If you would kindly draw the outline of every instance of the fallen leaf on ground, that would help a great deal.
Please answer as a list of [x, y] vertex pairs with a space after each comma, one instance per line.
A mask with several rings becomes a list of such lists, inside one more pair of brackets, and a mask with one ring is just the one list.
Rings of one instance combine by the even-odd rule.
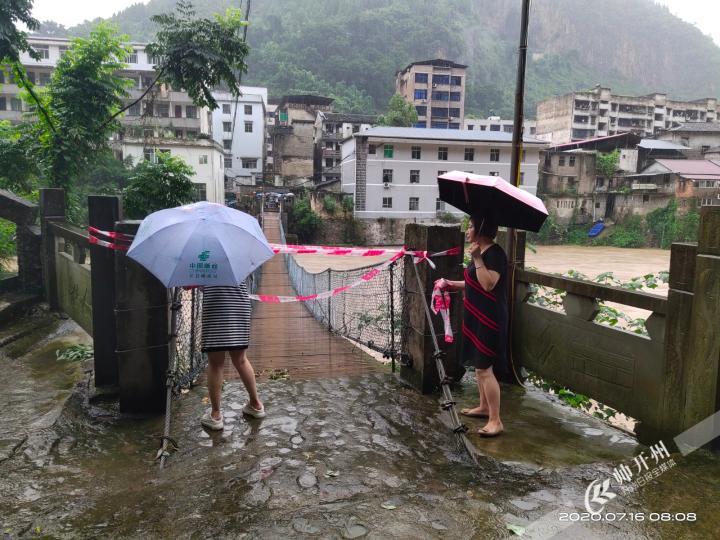
[[507, 523], [509, 524], [506, 524], [507, 529], [511, 531], [513, 533], [518, 536], [522, 536], [525, 532], [525, 527], [519, 526], [520, 525], [511, 524]]

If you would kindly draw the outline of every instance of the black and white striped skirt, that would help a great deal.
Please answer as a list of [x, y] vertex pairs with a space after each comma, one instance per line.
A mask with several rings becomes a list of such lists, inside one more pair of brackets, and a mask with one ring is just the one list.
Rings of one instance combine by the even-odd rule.
[[251, 314], [251, 301], [248, 295], [246, 283], [244, 282], [238, 286], [206, 286], [203, 290], [202, 321], [202, 335], [201, 346], [203, 352], [238, 350], [247, 349], [249, 343]]

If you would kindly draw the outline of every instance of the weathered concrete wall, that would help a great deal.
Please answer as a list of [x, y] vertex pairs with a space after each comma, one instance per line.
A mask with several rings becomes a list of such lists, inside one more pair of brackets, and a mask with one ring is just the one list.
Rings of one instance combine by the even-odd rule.
[[[64, 252], [57, 252], [55, 260], [56, 264], [57, 290], [60, 308], [84, 329], [88, 334], [92, 335], [92, 305], [91, 282], [91, 271], [89, 265], [75, 262], [72, 255]], [[110, 280], [113, 276], [108, 276]]]

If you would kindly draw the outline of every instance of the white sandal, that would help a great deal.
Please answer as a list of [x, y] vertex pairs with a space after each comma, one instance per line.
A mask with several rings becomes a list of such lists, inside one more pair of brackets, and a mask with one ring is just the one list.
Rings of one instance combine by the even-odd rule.
[[242, 411], [243, 414], [251, 416], [255, 418], [265, 418], [266, 414], [264, 407], [259, 410], [252, 407], [248, 402], [243, 406]]

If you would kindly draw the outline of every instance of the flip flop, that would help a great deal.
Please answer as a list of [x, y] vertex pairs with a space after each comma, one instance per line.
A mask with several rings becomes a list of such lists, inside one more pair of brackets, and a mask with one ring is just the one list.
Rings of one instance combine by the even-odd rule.
[[469, 414], [470, 409], [461, 409], [460, 414], [467, 417], [476, 418], [488, 418], [488, 413]]
[[491, 432], [483, 430], [485, 429], [481, 429], [477, 431], [479, 435], [484, 438], [491, 438], [496, 437], [501, 434], [502, 434], [504, 430], [500, 430], [496, 432]]

